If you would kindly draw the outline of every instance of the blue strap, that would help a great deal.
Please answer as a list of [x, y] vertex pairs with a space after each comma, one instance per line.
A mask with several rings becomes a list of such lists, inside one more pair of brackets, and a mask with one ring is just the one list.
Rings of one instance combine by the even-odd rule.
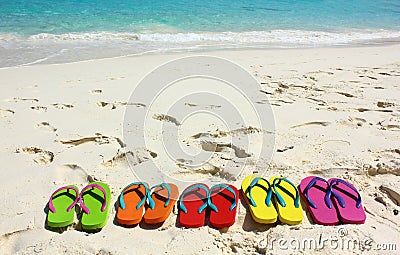
[[164, 207], [167, 207], [170, 201], [170, 196], [171, 192], [169, 184], [165, 183], [161, 183], [161, 184], [156, 185], [150, 188], [150, 189], [147, 196], [150, 208], [153, 209], [154, 209], [155, 203], [151, 196], [153, 196], [152, 195], [151, 191], [156, 188], [159, 187], [163, 188], [162, 189], [166, 188], [168, 192], [168, 198], [164, 205]]
[[213, 190], [217, 188], [221, 188], [226, 189], [231, 192], [234, 196], [234, 201], [230, 207], [229, 210], [231, 211], [235, 208], [237, 204], [236, 203], [236, 193], [232, 188], [225, 184], [219, 184], [215, 185], [210, 189], [208, 199], [208, 204], [213, 211], [218, 212], [218, 210], [216, 206], [212, 203], [211, 198], [212, 194], [211, 196], [212, 190]]
[[124, 209], [126, 208], [124, 200], [124, 192], [129, 188], [132, 186], [137, 185], [139, 186], [142, 185], [145, 187], [145, 193], [143, 198], [138, 204], [136, 207], [137, 210], [143, 205], [146, 200], [147, 196], [148, 196], [149, 190], [147, 184], [143, 182], [133, 182], [124, 188], [121, 193], [119, 199], [119, 203], [121, 208]]
[[268, 185], [267, 198], [266, 196], [265, 202], [268, 207], [270, 207], [271, 206], [272, 192], [271, 186], [268, 180], [265, 179], [261, 177], [257, 177], [253, 179], [245, 193], [249, 192], [249, 196], [250, 204], [254, 207], [256, 207], [257, 206], [252, 196], [252, 190], [257, 183], [261, 180], [265, 181]]
[[325, 203], [330, 210], [332, 207], [330, 196], [332, 192], [331, 187], [328, 182], [324, 179], [319, 177], [314, 177], [309, 183], [304, 190], [303, 195], [307, 198], [308, 202], [312, 208], [317, 209], [317, 207], [316, 205], [311, 199], [308, 195], [308, 192], [314, 184], [318, 181], [322, 181], [326, 183], [327, 183], [328, 190], [326, 192], [325, 198]]
[[[202, 189], [206, 191], [206, 197], [210, 196], [209, 195], [209, 191], [207, 187], [202, 184], [197, 184], [188, 188], [181, 194], [180, 203], [180, 209], [185, 213], [187, 213], [187, 210], [183, 203], [183, 199], [186, 194], [191, 191], [197, 188], [200, 189]], [[208, 204], [207, 201], [198, 209], [198, 213], [200, 214], [206, 208]]]
[[294, 202], [295, 207], [298, 208], [299, 206], [300, 199], [299, 197], [299, 193], [296, 187], [292, 182], [285, 178], [281, 177], [282, 178], [278, 178], [274, 179], [273, 184], [273, 189], [275, 193], [279, 203], [282, 207], [286, 207], [286, 204], [284, 200], [277, 190], [276, 189], [276, 182], [279, 181], [285, 181], [288, 183], [295, 189], [296, 195]]
[[333, 190], [333, 185], [336, 183], [341, 183], [345, 185], [355, 192], [357, 193], [356, 207], [359, 208], [361, 205], [362, 199], [361, 201], [361, 196], [357, 189], [347, 182], [343, 180], [339, 179], [332, 179], [330, 187], [331, 185], [332, 192], [337, 199], [341, 207], [344, 208], [346, 207], [345, 202], [342, 197], [335, 192]]

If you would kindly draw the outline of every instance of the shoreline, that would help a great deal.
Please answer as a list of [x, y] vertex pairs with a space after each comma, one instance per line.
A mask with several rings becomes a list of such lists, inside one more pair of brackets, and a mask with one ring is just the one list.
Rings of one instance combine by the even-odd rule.
[[[271, 48], [265, 47], [252, 46], [242, 47], [227, 48], [205, 49], [189, 50], [181, 47], [178, 51], [168, 50], [164, 52], [157, 50], [151, 50], [146, 52], [129, 54], [125, 55], [106, 57], [94, 58], [90, 59], [80, 60], [70, 62], [52, 63], [41, 63], [45, 61], [36, 60], [32, 63], [23, 64], [11, 66], [0, 67], [0, 70], [5, 69], [18, 68], [23, 67], [49, 65], [59, 65], [81, 63], [96, 61], [100, 61], [124, 58], [140, 57], [145, 56], [160, 56], [183, 55], [209, 55], [215, 53], [215, 54], [229, 52], [237, 52], [246, 51], [250, 52], [273, 51], [281, 51], [312, 50], [335, 49], [349, 49], [366, 48], [389, 47], [393, 46], [400, 45], [400, 41], [393, 41], [389, 42], [360, 44], [348, 44], [338, 45], [316, 46], [290, 47], [269, 47]], [[37, 61], [41, 61], [37, 63]]]
[[56, 34], [45, 33], [28, 36], [0, 33], [1, 46], [0, 51], [2, 58], [0, 66], [6, 67], [32, 65], [39, 64], [68, 63], [87, 60], [138, 55], [186, 53], [201, 53], [210, 51], [231, 50], [253, 50], [288, 49], [298, 49], [335, 47], [359, 47], [379, 45], [390, 45], [400, 43], [400, 30], [370, 29], [351, 29], [342, 31], [275, 30], [265, 31], [221, 32], [184, 32], [160, 33], [147, 31], [142, 33], [120, 32], [91, 32]]

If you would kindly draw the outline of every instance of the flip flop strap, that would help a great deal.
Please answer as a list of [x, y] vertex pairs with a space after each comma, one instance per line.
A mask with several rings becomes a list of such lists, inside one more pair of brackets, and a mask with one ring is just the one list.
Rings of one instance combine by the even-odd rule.
[[84, 213], [85, 212], [86, 214], [90, 214], [90, 211], [88, 207], [84, 205], [83, 197], [84, 191], [85, 191], [90, 188], [96, 188], [103, 192], [104, 200], [101, 208], [101, 212], [104, 212], [107, 202], [106, 199], [106, 192], [103, 187], [97, 184], [90, 184], [83, 188], [80, 194], [80, 205]]
[[262, 180], [263, 181], [265, 181], [268, 185], [267, 198], [266, 196], [265, 202], [268, 207], [271, 206], [272, 192], [271, 185], [268, 180], [265, 179], [261, 177], [257, 177], [253, 179], [248, 188], [246, 191], [246, 194], [248, 191], [249, 195], [249, 199], [250, 203], [253, 207], [256, 207], [257, 206], [252, 196], [252, 190], [257, 183]]
[[124, 210], [126, 207], [124, 199], [124, 194], [127, 189], [135, 185], [139, 186], [142, 185], [145, 187], [145, 192], [144, 196], [140, 202], [136, 205], [136, 210], [140, 209], [140, 208], [145, 202], [149, 192], [149, 189], [147, 184], [143, 182], [132, 182], [123, 189], [119, 197], [119, 203], [120, 207]]
[[67, 189], [65, 190], [69, 191], [69, 189], [74, 190], [76, 193], [76, 197], [73, 203], [67, 208], [67, 212], [70, 212], [72, 208], [76, 205], [79, 200], [79, 192], [77, 188], [73, 186], [64, 186], [62, 187], [61, 187], [55, 191], [54, 191], [50, 197], [48, 205], [49, 209], [52, 213], [56, 213], [56, 210], [53, 204], [53, 198], [55, 194], [61, 191]]
[[168, 196], [167, 200], [164, 205], [164, 207], [167, 207], [170, 202], [170, 196], [171, 192], [170, 185], [166, 183], [162, 183], [157, 185], [156, 185], [150, 188], [150, 189], [147, 196], [150, 208], [153, 209], [154, 209], [155, 205], [155, 203], [151, 196], [152, 195], [151, 191], [156, 188], [159, 187], [164, 188], [162, 189], [166, 188], [168, 192]]
[[316, 205], [311, 199], [308, 195], [308, 191], [312, 188], [317, 181], [321, 181], [326, 183], [328, 188], [328, 189], [326, 192], [324, 200], [325, 200], [325, 203], [330, 210], [332, 207], [330, 196], [332, 192], [331, 187], [328, 182], [324, 179], [320, 177], [314, 177], [305, 188], [303, 193], [311, 207], [312, 207], [317, 210], [317, 206]]
[[287, 179], [282, 177], [283, 178], [278, 178], [274, 179], [273, 184], [273, 189], [277, 198], [277, 199], [279, 203], [282, 207], [286, 207], [286, 204], [284, 200], [277, 190], [276, 187], [276, 182], [279, 181], [284, 181], [290, 184], [295, 190], [296, 194], [294, 202], [295, 207], [298, 208], [299, 206], [299, 193], [296, 187], [292, 182]]
[[[191, 191], [197, 188], [200, 189], [202, 189], [206, 191], [206, 197], [210, 196], [209, 195], [209, 191], [207, 187], [201, 184], [196, 184], [186, 189], [182, 194], [180, 200], [180, 209], [185, 213], [187, 213], [187, 210], [183, 203], [183, 199], [186, 194]], [[200, 207], [199, 206], [198, 213], [200, 214], [206, 208], [208, 204], [207, 201]]]
[[213, 211], [218, 212], [218, 210], [216, 206], [212, 203], [211, 198], [211, 194], [213, 190], [217, 188], [221, 188], [226, 189], [234, 195], [234, 201], [230, 207], [229, 210], [231, 211], [235, 208], [237, 204], [236, 203], [236, 193], [232, 188], [225, 184], [219, 184], [215, 185], [210, 189], [208, 199], [208, 204]]
[[340, 183], [345, 185], [355, 192], [357, 193], [356, 207], [359, 208], [361, 205], [362, 199], [361, 201], [361, 196], [357, 189], [346, 181], [339, 179], [332, 179], [330, 187], [331, 185], [332, 192], [337, 199], [341, 207], [344, 208], [346, 207], [345, 202], [345, 200], [339, 195], [335, 192], [333, 190], [334, 187], [332, 186], [336, 183]]

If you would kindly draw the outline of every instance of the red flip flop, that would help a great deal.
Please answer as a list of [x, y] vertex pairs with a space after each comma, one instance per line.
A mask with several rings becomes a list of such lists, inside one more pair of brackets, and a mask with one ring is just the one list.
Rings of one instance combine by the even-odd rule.
[[219, 229], [228, 227], [232, 226], [235, 222], [239, 193], [236, 187], [228, 184], [217, 184], [211, 188], [209, 193], [208, 204], [211, 209], [209, 221], [211, 226]]
[[179, 203], [179, 224], [184, 227], [189, 228], [197, 228], [205, 225], [206, 213], [207, 202], [209, 191], [208, 185], [202, 184], [193, 184], [185, 189], [181, 195]]

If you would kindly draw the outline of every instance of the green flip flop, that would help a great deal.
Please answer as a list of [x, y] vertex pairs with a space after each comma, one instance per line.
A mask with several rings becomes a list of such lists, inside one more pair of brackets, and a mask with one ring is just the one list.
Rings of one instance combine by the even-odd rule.
[[109, 208], [111, 197], [110, 187], [106, 184], [101, 182], [93, 182], [82, 189], [80, 196], [80, 204], [83, 213], [81, 218], [82, 230], [94, 230], [103, 228], [107, 224]]
[[[47, 217], [47, 224], [49, 227], [56, 228], [69, 226], [73, 223], [75, 210], [72, 210], [78, 202], [79, 198], [79, 192], [77, 187], [73, 185], [61, 187], [54, 192], [50, 197], [48, 204], [49, 211]], [[73, 192], [69, 192], [72, 190]]]

